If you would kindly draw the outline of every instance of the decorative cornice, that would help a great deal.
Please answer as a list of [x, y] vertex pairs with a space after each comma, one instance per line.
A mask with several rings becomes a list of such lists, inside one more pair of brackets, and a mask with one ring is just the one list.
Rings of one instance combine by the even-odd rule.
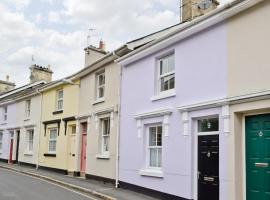
[[165, 108], [167, 109], [156, 110], [148, 112], [140, 113], [136, 113], [138, 114], [133, 115], [135, 119], [143, 119], [157, 117], [161, 117], [167, 115], [171, 115], [173, 111], [172, 112], [172, 108]]

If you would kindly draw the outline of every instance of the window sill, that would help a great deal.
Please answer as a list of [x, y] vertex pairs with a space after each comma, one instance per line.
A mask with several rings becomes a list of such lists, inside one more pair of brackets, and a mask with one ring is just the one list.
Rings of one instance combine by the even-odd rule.
[[101, 98], [99, 99], [98, 99], [91, 104], [94, 105], [105, 102], [105, 98]]
[[0, 125], [7, 125], [7, 122], [3, 122], [5, 123], [1, 123]]
[[95, 156], [97, 157], [95, 158], [100, 159], [107, 159], [107, 161], [110, 157], [109, 154], [100, 154]]
[[27, 156], [33, 156], [33, 152], [25, 152], [24, 155]]
[[164, 175], [161, 169], [142, 169], [144, 170], [140, 170], [139, 174], [142, 176], [147, 176], [152, 177], [163, 178], [164, 176]]
[[151, 96], [151, 101], [155, 101], [167, 98], [174, 97], [176, 96], [176, 94], [175, 90], [169, 90], [171, 91], [162, 92], [159, 94], [152, 97]]
[[31, 118], [28, 118], [24, 119], [24, 121], [29, 121], [30, 119]]
[[53, 115], [59, 114], [62, 114], [63, 112], [63, 110], [57, 110], [59, 111], [55, 111], [54, 110]]
[[56, 154], [54, 153], [45, 153], [44, 156], [47, 157], [56, 157]]

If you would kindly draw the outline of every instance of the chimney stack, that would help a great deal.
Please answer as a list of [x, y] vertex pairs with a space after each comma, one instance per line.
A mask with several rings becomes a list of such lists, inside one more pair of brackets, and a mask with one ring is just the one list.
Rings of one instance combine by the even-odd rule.
[[106, 50], [106, 46], [104, 41], [102, 40], [100, 40], [99, 45], [100, 46], [96, 47], [92, 45], [91, 45], [84, 49], [85, 51], [85, 67], [87, 67], [89, 66], [106, 55], [108, 52]]
[[99, 49], [105, 51], [106, 51], [106, 46], [104, 41], [102, 40], [100, 40], [99, 45]]
[[8, 74], [6, 77], [6, 80], [5, 81], [1, 80], [0, 81], [0, 94], [4, 92], [6, 92], [14, 89], [16, 85], [15, 84], [15, 83], [10, 82], [9, 79], [10, 78]]
[[34, 83], [39, 81], [43, 81], [48, 82], [52, 81], [52, 75], [53, 73], [50, 68], [50, 65], [47, 66], [49, 67], [44, 67], [33, 64], [30, 68], [31, 72], [30, 79], [30, 83]]
[[219, 1], [217, 0], [180, 0], [180, 21], [183, 22], [190, 21], [207, 13], [217, 8], [219, 4]]

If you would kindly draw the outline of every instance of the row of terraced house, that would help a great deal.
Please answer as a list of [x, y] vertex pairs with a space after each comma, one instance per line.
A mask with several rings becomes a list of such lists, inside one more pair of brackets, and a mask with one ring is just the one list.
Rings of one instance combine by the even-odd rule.
[[[237, 0], [218, 7], [218, 1], [206, 1], [196, 0], [186, 8], [182, 7], [181, 23], [163, 30], [129, 42], [115, 50], [107, 53], [101, 40], [99, 47], [90, 46], [85, 49], [85, 67], [78, 72], [60, 80], [52, 81], [53, 70], [35, 65], [30, 66], [30, 83], [18, 88], [8, 80], [0, 81], [0, 158], [3, 162], [24, 164], [72, 175], [114, 183], [118, 187], [139, 191], [161, 199], [228, 200], [263, 200], [270, 199], [270, 31], [270, 2], [266, 0]], [[182, 4], [188, 5], [188, 1], [182, 0]]]

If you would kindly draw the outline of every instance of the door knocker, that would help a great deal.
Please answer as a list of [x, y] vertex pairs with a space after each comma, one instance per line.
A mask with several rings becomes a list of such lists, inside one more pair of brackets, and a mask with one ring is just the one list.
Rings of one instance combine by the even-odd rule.
[[262, 137], [263, 136], [263, 132], [261, 130], [258, 135], [260, 136], [258, 137]]

